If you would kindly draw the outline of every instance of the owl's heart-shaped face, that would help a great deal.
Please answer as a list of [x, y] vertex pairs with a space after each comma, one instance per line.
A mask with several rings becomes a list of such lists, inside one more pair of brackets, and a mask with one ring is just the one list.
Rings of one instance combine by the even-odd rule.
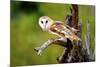
[[53, 20], [50, 18], [46, 16], [42, 16], [41, 18], [40, 16], [39, 23], [39, 24], [43, 31], [47, 31], [53, 23]]

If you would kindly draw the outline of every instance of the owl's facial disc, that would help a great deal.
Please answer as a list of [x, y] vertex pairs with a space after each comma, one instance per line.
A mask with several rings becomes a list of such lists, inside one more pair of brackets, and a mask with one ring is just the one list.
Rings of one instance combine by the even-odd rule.
[[51, 20], [47, 18], [49, 17], [41, 17], [39, 20], [39, 24], [43, 31], [47, 31], [51, 25], [53, 23], [50, 21]]
[[42, 29], [43, 31], [47, 31], [48, 27], [47, 28], [48, 22], [48, 20], [41, 20], [41, 25], [43, 25]]

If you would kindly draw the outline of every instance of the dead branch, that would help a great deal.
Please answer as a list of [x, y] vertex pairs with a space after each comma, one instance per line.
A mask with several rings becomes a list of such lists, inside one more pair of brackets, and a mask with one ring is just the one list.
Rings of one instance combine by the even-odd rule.
[[[91, 61], [89, 54], [91, 52], [89, 50], [90, 46], [90, 42], [89, 37], [90, 39], [89, 35], [90, 36], [89, 34], [90, 30], [89, 31], [90, 27], [89, 29], [89, 24], [87, 24], [87, 32], [88, 30], [86, 37], [86, 48], [83, 48], [82, 43], [82, 41], [72, 43], [69, 39], [67, 40], [65, 49], [64, 50], [63, 55], [57, 58], [58, 62], [61, 63], [67, 63], [82, 62], [86, 62]], [[66, 24], [67, 24], [72, 27], [79, 30], [79, 31], [76, 35], [80, 37], [81, 39], [82, 26], [82, 22], [78, 23], [78, 6], [74, 4], [73, 3], [71, 11], [71, 15], [67, 15], [66, 18]]]
[[85, 36], [85, 44], [86, 42], [85, 46], [86, 44], [86, 49], [89, 56], [89, 61], [94, 61], [95, 59], [95, 52], [92, 51], [90, 47], [90, 43], [91, 45], [90, 40], [90, 24], [88, 19], [87, 24], [87, 32]]
[[90, 25], [88, 20], [87, 25], [87, 32], [85, 38], [85, 40], [87, 52], [90, 56]]

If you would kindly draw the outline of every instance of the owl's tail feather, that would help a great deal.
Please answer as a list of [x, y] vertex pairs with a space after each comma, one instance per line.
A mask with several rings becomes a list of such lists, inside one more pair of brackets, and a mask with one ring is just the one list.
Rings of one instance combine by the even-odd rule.
[[78, 41], [82, 41], [78, 36], [73, 34], [74, 35], [68, 36], [65, 37], [68, 38], [72, 41], [75, 41], [73, 40]]
[[77, 35], [73, 35], [73, 39], [78, 41], [82, 41]]

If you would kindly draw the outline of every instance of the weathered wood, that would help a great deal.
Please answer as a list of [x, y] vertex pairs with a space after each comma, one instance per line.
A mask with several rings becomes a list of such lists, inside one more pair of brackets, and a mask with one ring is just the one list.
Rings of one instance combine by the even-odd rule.
[[78, 5], [74, 4], [72, 4], [72, 27], [76, 29], [78, 29]]
[[[74, 54], [73, 52], [74, 52], [73, 48], [77, 47], [72, 44], [76, 44], [76, 42], [73, 42], [73, 43], [68, 39], [68, 41], [66, 42], [66, 46], [72, 46], [71, 48], [70, 47], [66, 47], [65, 50], [64, 50], [63, 55], [59, 59], [58, 61], [59, 63], [71, 63], [71, 62], [76, 62], [76, 59], [74, 59], [74, 56], [78, 55], [78, 54]], [[78, 6], [74, 4], [72, 5], [72, 9], [71, 9], [71, 15], [68, 15], [66, 16], [66, 24], [69, 25], [71, 27], [75, 28], [75, 29], [78, 29]], [[77, 50], [76, 50], [76, 53], [77, 53]], [[69, 44], [69, 43], [71, 43]], [[74, 55], [74, 56], [73, 55]]]
[[57, 61], [60, 63], [66, 63], [70, 62], [71, 59], [69, 57], [70, 55], [69, 54], [71, 51], [73, 47], [73, 44], [72, 43], [68, 38], [66, 44], [67, 44], [64, 50], [62, 55], [59, 57], [57, 57]]
[[72, 21], [72, 13], [71, 15], [67, 15], [66, 18], [65, 24], [70, 25], [68, 26], [72, 27], [72, 23], [71, 25]]
[[90, 55], [90, 25], [88, 20], [87, 22], [87, 30], [85, 38], [86, 47], [88, 55]]
[[[79, 33], [78, 31], [77, 35], [81, 40], [82, 38], [81, 39], [82, 29], [82, 22], [83, 21], [79, 22], [78, 27]], [[76, 44], [82, 47], [82, 41], [78, 41], [78, 44]]]
[[77, 29], [78, 29], [78, 6], [76, 4], [72, 4], [72, 8], [70, 8], [70, 10], [71, 14], [66, 16], [66, 21], [65, 21], [68, 26], [69, 24], [69, 26], [74, 28]]
[[[68, 63], [81, 62], [86, 62], [90, 61], [89, 54], [89, 50], [88, 53], [86, 48], [83, 48], [82, 43], [82, 41], [74, 42], [72, 42], [68, 39], [66, 43], [66, 46], [64, 51], [62, 55], [63, 56], [61, 56], [58, 58], [57, 59], [59, 63]], [[78, 23], [78, 6], [74, 4], [72, 5], [71, 14], [66, 16], [66, 24], [74, 28], [79, 30], [79, 31], [76, 35], [80, 37], [81, 39], [82, 26], [82, 22]], [[90, 46], [90, 42], [89, 44], [90, 40], [87, 44], [87, 48], [91, 47]], [[89, 40], [89, 32], [87, 38], [88, 37]], [[89, 27], [89, 26], [90, 25], [86, 26]], [[89, 31], [89, 29], [87, 30]]]
[[85, 37], [85, 44], [86, 42], [85, 46], [86, 44], [86, 49], [89, 57], [89, 61], [94, 61], [95, 59], [95, 51], [92, 51], [90, 47], [90, 43], [91, 45], [90, 40], [90, 24], [88, 19], [87, 24], [87, 31]]

